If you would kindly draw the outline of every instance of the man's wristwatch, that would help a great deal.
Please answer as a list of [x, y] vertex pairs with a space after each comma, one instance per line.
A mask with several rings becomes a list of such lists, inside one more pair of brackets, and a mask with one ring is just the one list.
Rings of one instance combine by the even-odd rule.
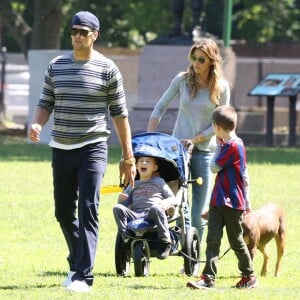
[[125, 163], [131, 165], [135, 165], [136, 161], [137, 160], [133, 157], [128, 159], [123, 159]]

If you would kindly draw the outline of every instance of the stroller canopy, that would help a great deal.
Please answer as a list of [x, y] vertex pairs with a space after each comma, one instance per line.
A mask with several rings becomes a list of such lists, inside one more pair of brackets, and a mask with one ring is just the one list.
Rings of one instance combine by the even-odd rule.
[[132, 137], [132, 141], [133, 153], [135, 157], [150, 156], [158, 158], [158, 163], [160, 176], [166, 180], [164, 181], [170, 181], [180, 179], [184, 181], [187, 180], [186, 169], [186, 152], [183, 146], [180, 141], [176, 138], [172, 136], [162, 133], [154, 132], [144, 133], [138, 134]]

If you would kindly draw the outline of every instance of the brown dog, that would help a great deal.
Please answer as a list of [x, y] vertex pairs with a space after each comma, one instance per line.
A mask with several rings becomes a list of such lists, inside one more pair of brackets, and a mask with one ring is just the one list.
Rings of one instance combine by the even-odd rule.
[[268, 256], [265, 249], [266, 245], [274, 238], [276, 242], [277, 250], [277, 259], [275, 267], [275, 276], [279, 275], [280, 262], [284, 252], [285, 245], [285, 241], [286, 227], [284, 213], [282, 208], [276, 205], [272, 204], [267, 204], [261, 208], [250, 213], [245, 216], [242, 223], [244, 232], [244, 239], [246, 243], [250, 253], [252, 260], [253, 260], [256, 250], [258, 248], [263, 255], [263, 263], [261, 271], [261, 276], [266, 276], [267, 270]]

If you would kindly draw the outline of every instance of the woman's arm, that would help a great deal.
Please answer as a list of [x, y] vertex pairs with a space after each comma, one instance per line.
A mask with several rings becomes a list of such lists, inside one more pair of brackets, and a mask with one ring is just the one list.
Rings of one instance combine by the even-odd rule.
[[159, 119], [158, 119], [154, 117], [150, 117], [148, 124], [147, 131], [148, 132], [155, 132], [159, 124]]
[[223, 91], [220, 96], [220, 101], [219, 101], [220, 103], [218, 104], [223, 105], [230, 105], [230, 87], [228, 81], [227, 81], [224, 79], [222, 83], [223, 87]]
[[147, 132], [157, 131], [156, 130], [160, 122], [160, 120], [163, 115], [167, 109], [169, 105], [175, 98], [178, 95], [179, 91], [179, 87], [180, 83], [183, 78], [183, 75], [179, 74], [172, 81], [170, 85], [163, 95], [157, 103], [154, 108], [152, 112], [148, 123]]

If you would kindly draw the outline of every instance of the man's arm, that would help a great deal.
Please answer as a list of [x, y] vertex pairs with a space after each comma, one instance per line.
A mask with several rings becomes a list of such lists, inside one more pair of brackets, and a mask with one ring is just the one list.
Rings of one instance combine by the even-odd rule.
[[128, 119], [128, 117], [115, 117], [117, 118], [113, 118], [114, 125], [121, 145], [122, 151], [122, 156], [124, 159], [120, 165], [120, 179], [122, 180], [124, 175], [124, 184], [126, 187], [129, 183], [133, 188], [136, 172], [136, 168], [135, 164], [128, 164], [123, 161], [128, 159], [133, 158], [133, 154], [131, 140], [131, 131]]
[[29, 128], [28, 135], [29, 139], [34, 142], [38, 142], [40, 139], [40, 135], [42, 128], [42, 126], [46, 124], [49, 119], [50, 114], [49, 111], [42, 107], [38, 106], [39, 107], [36, 107], [32, 121], [32, 123]]

